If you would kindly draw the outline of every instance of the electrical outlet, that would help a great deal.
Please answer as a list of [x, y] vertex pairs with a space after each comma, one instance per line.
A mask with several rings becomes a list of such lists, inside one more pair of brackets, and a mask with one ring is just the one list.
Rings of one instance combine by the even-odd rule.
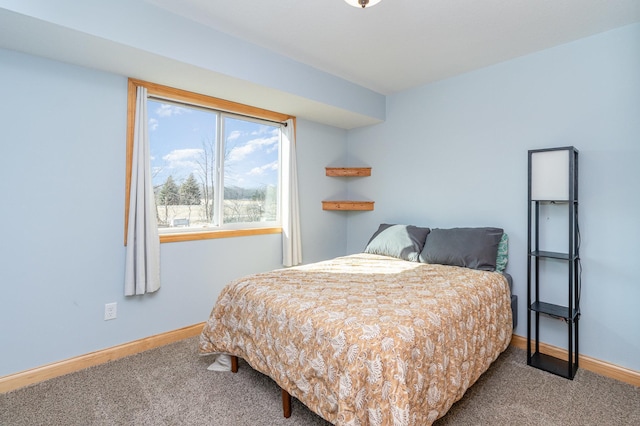
[[118, 303], [114, 302], [113, 303], [109, 303], [105, 304], [104, 317], [104, 321], [109, 320], [116, 319], [117, 315], [117, 304]]

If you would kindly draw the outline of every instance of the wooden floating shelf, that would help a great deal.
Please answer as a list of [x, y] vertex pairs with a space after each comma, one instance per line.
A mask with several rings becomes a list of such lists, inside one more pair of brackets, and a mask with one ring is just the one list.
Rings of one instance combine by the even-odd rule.
[[[363, 201], [341, 200], [339, 201], [322, 201], [323, 210], [346, 211], [372, 211], [374, 208], [374, 201]], [[371, 175], [371, 167], [325, 167], [326, 172], [326, 176], [337, 177], [367, 177]]]
[[353, 211], [370, 211], [374, 210], [374, 201], [350, 201], [346, 200], [344, 201], [322, 201], [323, 210], [330, 210]]
[[326, 167], [326, 176], [343, 177], [364, 177], [371, 176], [371, 167]]

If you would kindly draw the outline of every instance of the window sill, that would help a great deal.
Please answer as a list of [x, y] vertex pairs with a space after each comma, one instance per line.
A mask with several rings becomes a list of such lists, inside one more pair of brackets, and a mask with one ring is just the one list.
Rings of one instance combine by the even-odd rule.
[[240, 229], [218, 230], [199, 232], [191, 232], [167, 234], [160, 234], [160, 243], [166, 243], [201, 240], [223, 238], [227, 238], [260, 235], [282, 233], [282, 227], [272, 227], [270, 228], [250, 228]]

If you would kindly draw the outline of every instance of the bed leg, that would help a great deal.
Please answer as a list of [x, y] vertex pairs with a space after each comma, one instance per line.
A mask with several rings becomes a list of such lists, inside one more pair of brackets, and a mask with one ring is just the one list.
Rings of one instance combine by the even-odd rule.
[[231, 370], [233, 373], [237, 373], [238, 369], [238, 357], [236, 356], [230, 356], [231, 360]]
[[283, 389], [282, 390], [282, 396], [283, 410], [283, 414], [285, 418], [289, 418], [291, 415], [291, 396], [288, 392]]

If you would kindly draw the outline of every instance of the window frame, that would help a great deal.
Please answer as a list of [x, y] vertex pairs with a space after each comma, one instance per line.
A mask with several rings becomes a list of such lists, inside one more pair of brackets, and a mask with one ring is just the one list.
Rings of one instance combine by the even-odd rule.
[[[126, 172], [125, 195], [125, 214], [124, 243], [127, 244], [127, 234], [130, 203], [130, 194], [136, 103], [136, 93], [137, 87], [141, 86], [146, 88], [150, 97], [213, 109], [230, 114], [282, 123], [289, 119], [293, 120], [295, 133], [296, 118], [292, 116], [268, 110], [184, 90], [132, 78], [128, 78], [127, 120]], [[188, 241], [221, 238], [282, 233], [282, 227], [247, 227], [232, 229], [217, 229], [195, 230], [163, 234], [160, 235], [160, 243]]]

